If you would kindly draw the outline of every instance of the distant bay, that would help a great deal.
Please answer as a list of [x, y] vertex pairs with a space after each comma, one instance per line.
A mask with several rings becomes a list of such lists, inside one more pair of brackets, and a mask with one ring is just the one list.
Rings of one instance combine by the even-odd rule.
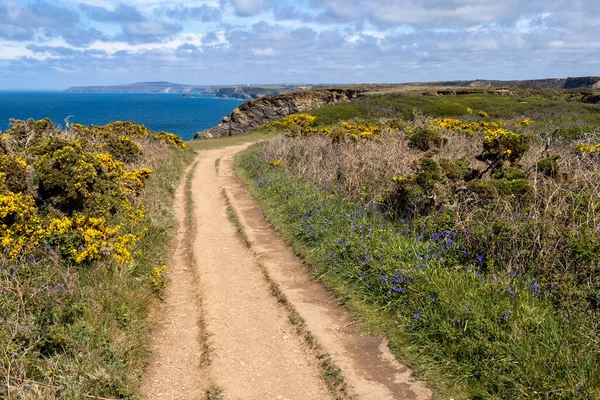
[[193, 139], [194, 133], [217, 125], [222, 117], [228, 114], [243, 102], [236, 99], [224, 99], [199, 95], [192, 98], [183, 97], [182, 94], [168, 93], [83, 93], [20, 91], [0, 92], [0, 131], [8, 130], [10, 118], [25, 120], [29, 118], [39, 119], [49, 118], [56, 124], [65, 125], [64, 119], [71, 115], [70, 123], [102, 125], [115, 121], [132, 121], [142, 124], [155, 131], [165, 131], [177, 134], [185, 140]]

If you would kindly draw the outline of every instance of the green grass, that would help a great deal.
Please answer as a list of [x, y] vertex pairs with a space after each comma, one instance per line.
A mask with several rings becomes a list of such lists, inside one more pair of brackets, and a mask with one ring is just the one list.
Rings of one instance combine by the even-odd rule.
[[534, 92], [516, 89], [517, 96], [505, 97], [491, 93], [483, 93], [448, 96], [428, 96], [412, 93], [397, 93], [379, 94], [362, 97], [348, 104], [339, 104], [307, 112], [318, 117], [316, 127], [333, 125], [340, 121], [359, 117], [364, 119], [397, 118], [412, 120], [416, 113], [434, 117], [471, 118], [473, 114], [467, 113], [467, 108], [473, 109], [475, 114], [481, 110], [486, 112], [490, 118], [509, 120], [527, 118], [544, 121], [536, 127], [540, 132], [545, 131], [553, 132], [560, 128], [558, 137], [569, 138], [576, 138], [588, 133], [600, 131], [600, 105], [585, 104], [565, 100], [569, 93], [564, 91], [540, 91]]
[[255, 142], [257, 141], [268, 140], [276, 136], [276, 134], [265, 132], [257, 129], [248, 133], [234, 136], [225, 137], [209, 139], [194, 139], [187, 142], [187, 143], [192, 149], [196, 151], [209, 150], [221, 148], [228, 146], [232, 146]]
[[443, 398], [502, 399], [506, 398], [587, 399], [600, 397], [600, 344], [595, 339], [600, 333], [597, 310], [584, 304], [573, 304], [569, 300], [570, 283], [565, 282], [556, 288], [537, 281], [530, 275], [487, 270], [475, 260], [472, 265], [455, 263], [447, 251], [454, 236], [448, 231], [439, 242], [417, 238], [407, 224], [389, 217], [371, 204], [345, 200], [339, 191], [318, 188], [280, 168], [273, 168], [262, 161], [264, 147], [257, 144], [236, 159], [236, 171], [260, 200], [270, 221], [313, 268], [314, 275], [344, 301], [351, 310], [374, 331], [386, 334], [390, 340], [390, 346], [400, 360], [407, 363]]

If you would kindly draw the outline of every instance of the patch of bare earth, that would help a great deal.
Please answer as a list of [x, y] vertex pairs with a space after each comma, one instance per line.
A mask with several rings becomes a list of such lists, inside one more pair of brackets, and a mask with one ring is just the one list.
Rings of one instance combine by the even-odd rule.
[[[171, 283], [166, 292], [159, 325], [152, 343], [153, 357], [140, 394], [147, 399], [205, 399], [210, 387], [224, 399], [324, 399], [345, 398], [368, 399], [430, 399], [432, 394], [423, 383], [412, 378], [410, 370], [398, 363], [390, 352], [384, 339], [361, 332], [348, 313], [322, 286], [311, 279], [310, 271], [267, 223], [257, 203], [233, 174], [232, 157], [248, 145], [199, 152], [191, 186], [195, 232], [190, 244], [194, 259], [186, 257], [181, 245], [186, 242], [186, 232], [180, 228], [170, 272]], [[237, 213], [251, 246], [247, 247], [228, 218], [223, 189]], [[331, 390], [330, 373], [339, 365], [346, 386], [345, 390]], [[181, 186], [178, 190], [176, 212], [183, 227], [185, 215], [185, 196], [180, 196]], [[323, 366], [325, 353], [334, 365]], [[218, 174], [215, 170], [216, 159], [221, 159]], [[304, 321], [301, 331], [295, 316]], [[279, 289], [279, 296], [274, 296], [273, 288]]]

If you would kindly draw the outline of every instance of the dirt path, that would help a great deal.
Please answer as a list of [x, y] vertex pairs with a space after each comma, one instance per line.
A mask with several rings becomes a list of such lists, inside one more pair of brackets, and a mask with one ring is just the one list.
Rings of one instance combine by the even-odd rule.
[[[142, 387], [142, 398], [153, 399], [321, 399], [346, 398], [369, 399], [430, 399], [430, 391], [420, 382], [414, 381], [409, 370], [397, 363], [383, 339], [360, 333], [346, 311], [318, 284], [311, 281], [310, 272], [267, 224], [255, 201], [233, 176], [232, 157], [247, 145], [200, 152], [192, 182], [193, 214], [196, 228], [192, 243], [193, 259], [186, 257], [181, 245], [176, 250], [170, 274], [171, 283], [166, 292], [163, 323], [159, 326], [152, 345], [154, 354]], [[223, 189], [237, 213], [252, 246], [248, 249], [229, 220]], [[340, 367], [348, 388], [343, 392], [330, 391], [332, 380], [340, 377], [325, 354], [329, 354], [334, 364]], [[181, 186], [178, 190], [176, 213], [180, 222], [185, 220], [185, 191]], [[185, 243], [185, 233], [181, 228], [177, 243]], [[218, 175], [215, 170], [216, 159], [221, 160]], [[299, 329], [298, 316], [304, 321], [303, 330]], [[206, 397], [207, 389], [214, 395], [221, 392], [220, 396]], [[280, 297], [274, 295], [273, 288], [279, 288]], [[319, 344], [311, 346], [312, 340]]]

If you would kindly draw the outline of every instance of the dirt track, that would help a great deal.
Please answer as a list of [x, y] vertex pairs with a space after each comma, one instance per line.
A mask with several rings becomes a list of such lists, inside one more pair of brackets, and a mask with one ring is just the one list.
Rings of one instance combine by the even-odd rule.
[[[233, 176], [232, 165], [233, 156], [247, 145], [199, 152], [191, 187], [195, 232], [186, 232], [186, 191], [183, 183], [178, 187], [175, 210], [180, 227], [173, 253], [169, 275], [171, 282], [165, 293], [165, 301], [152, 342], [153, 356], [141, 388], [141, 397], [147, 399], [205, 399], [208, 390], [224, 399], [329, 399], [340, 398], [373, 399], [429, 399], [431, 394], [424, 384], [411, 378], [411, 372], [395, 360], [383, 339], [362, 333], [343, 308], [321, 286], [310, 279], [310, 272], [267, 224], [256, 202]], [[248, 238], [250, 248], [242, 241], [227, 216], [226, 202], [223, 191], [230, 200], [240, 219]], [[324, 354], [328, 354], [340, 369], [347, 386], [345, 391], [331, 390], [333, 366], [323, 367]], [[216, 159], [221, 159], [218, 175], [215, 169]], [[273, 295], [273, 287], [278, 288], [283, 296]], [[305, 322], [300, 330], [297, 315]]]

